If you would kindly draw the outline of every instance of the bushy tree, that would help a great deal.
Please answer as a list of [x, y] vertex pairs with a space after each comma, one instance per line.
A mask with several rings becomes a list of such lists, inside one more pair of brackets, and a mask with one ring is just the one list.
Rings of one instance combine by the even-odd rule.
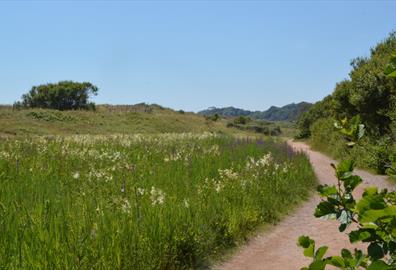
[[22, 96], [22, 100], [20, 103], [23, 107], [34, 108], [44, 108], [62, 110], [91, 109], [95, 107], [94, 103], [90, 102], [89, 99], [92, 96], [97, 95], [98, 89], [96, 86], [88, 82], [82, 82], [82, 83], [70, 81], [63, 81], [56, 83], [51, 83], [32, 87], [30, 91]]
[[306, 138], [311, 136], [311, 127], [313, 123], [320, 119], [325, 118], [332, 116], [332, 104], [333, 100], [332, 96], [329, 95], [321, 101], [320, 101], [316, 103], [312, 106], [310, 108], [307, 112], [303, 113], [297, 122], [297, 125], [300, 131], [298, 137], [302, 138]]
[[[391, 135], [392, 120], [394, 121], [396, 98], [396, 81], [386, 75], [392, 73], [392, 67], [396, 69], [396, 59], [391, 57], [396, 51], [396, 32], [389, 35], [385, 40], [381, 42], [371, 49], [369, 57], [359, 57], [352, 60], [351, 63], [352, 68], [348, 79], [342, 81], [337, 84], [330, 98], [327, 97], [300, 117], [298, 123], [302, 135], [306, 136], [310, 136], [310, 132], [309, 128], [317, 119], [333, 116], [339, 119], [346, 117], [350, 118], [355, 115], [359, 115], [362, 121], [366, 124], [367, 132], [371, 138], [387, 135]], [[322, 106], [330, 99], [331, 106]], [[389, 64], [390, 58], [394, 60]]]

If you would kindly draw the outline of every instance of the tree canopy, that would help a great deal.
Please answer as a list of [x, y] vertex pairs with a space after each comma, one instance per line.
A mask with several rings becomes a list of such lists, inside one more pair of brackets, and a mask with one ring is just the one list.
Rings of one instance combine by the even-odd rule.
[[57, 83], [50, 83], [33, 87], [28, 93], [22, 96], [22, 101], [16, 104], [24, 107], [35, 108], [45, 108], [61, 110], [93, 109], [96, 105], [88, 99], [92, 96], [98, 95], [98, 87], [88, 82], [61, 81]]
[[371, 49], [370, 57], [359, 57], [351, 61], [352, 70], [349, 74], [349, 78], [336, 84], [334, 91], [331, 95], [324, 100], [319, 102], [304, 114], [302, 116], [299, 121], [300, 125], [301, 135], [306, 136], [311, 135], [307, 128], [320, 118], [332, 116], [338, 119], [350, 118], [358, 114], [367, 127], [367, 131], [372, 137], [377, 136], [391, 135], [391, 128], [394, 124], [392, 120], [392, 116], [395, 112], [396, 96], [396, 81], [387, 74], [392, 75], [396, 67], [396, 62], [394, 54], [396, 51], [396, 32], [393, 32], [384, 40]]

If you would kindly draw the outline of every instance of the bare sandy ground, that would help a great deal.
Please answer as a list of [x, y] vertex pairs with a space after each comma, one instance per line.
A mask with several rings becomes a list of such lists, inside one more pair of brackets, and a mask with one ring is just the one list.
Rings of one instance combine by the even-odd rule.
[[[278, 224], [254, 238], [246, 245], [240, 248], [230, 260], [214, 267], [214, 269], [221, 270], [295, 270], [300, 268], [309, 264], [309, 260], [303, 256], [301, 248], [297, 247], [296, 242], [300, 235], [307, 235], [316, 240], [317, 246], [326, 245], [330, 247], [327, 255], [333, 255], [340, 254], [340, 250], [345, 247], [352, 248], [357, 246], [350, 245], [347, 234], [338, 232], [338, 223], [335, 221], [323, 220], [313, 217], [314, 210], [320, 199], [316, 192], [312, 197], [293, 213]], [[324, 184], [332, 184], [336, 182], [333, 168], [329, 165], [336, 162], [321, 153], [311, 150], [305, 143], [289, 141], [290, 145], [297, 150], [306, 152], [309, 157], [318, 178], [319, 183]], [[391, 190], [396, 188], [386, 181], [385, 177], [374, 175], [364, 171], [358, 170], [354, 172], [363, 178], [363, 183], [356, 191], [355, 198], [360, 198], [365, 187], [375, 185], [381, 188], [387, 188]], [[325, 269], [335, 269], [329, 267]]]

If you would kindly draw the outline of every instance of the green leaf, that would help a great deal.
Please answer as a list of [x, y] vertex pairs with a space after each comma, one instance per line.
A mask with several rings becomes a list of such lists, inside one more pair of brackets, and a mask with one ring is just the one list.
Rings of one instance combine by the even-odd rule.
[[342, 249], [341, 254], [344, 259], [352, 259], [353, 257], [352, 258], [352, 254], [349, 250], [345, 249]]
[[328, 247], [327, 246], [323, 246], [321, 247], [316, 251], [315, 256], [315, 260], [322, 260], [323, 256], [324, 256], [328, 249]]
[[352, 160], [342, 160], [336, 167], [336, 174], [337, 178], [341, 179], [343, 177], [348, 177], [348, 173], [350, 175], [354, 169], [355, 165], [355, 162]]
[[347, 178], [343, 181], [346, 188], [347, 188], [348, 192], [353, 191], [356, 187], [357, 186], [361, 183], [362, 183], [362, 181], [361, 177], [357, 176], [358, 175], [354, 175]]
[[327, 201], [323, 201], [319, 203], [316, 208], [314, 214], [315, 217], [325, 217], [334, 219], [335, 218], [336, 210], [334, 205]]
[[344, 232], [348, 225], [349, 224], [344, 223], [342, 224], [340, 224], [339, 229], [340, 232]]
[[314, 244], [312, 244], [307, 248], [305, 248], [303, 253], [304, 255], [304, 256], [313, 258], [314, 256]]
[[[357, 203], [356, 208], [356, 209], [360, 215], [364, 214], [365, 211], [370, 210], [378, 210], [386, 208], [386, 204], [384, 199], [382, 195], [378, 194], [373, 194], [371, 195], [365, 194], [363, 198]], [[370, 190], [371, 193], [374, 190]]]
[[379, 210], [370, 210], [366, 211], [361, 215], [360, 220], [361, 223], [365, 223], [376, 222], [378, 219], [388, 217], [396, 217], [396, 205], [393, 205], [386, 208]]
[[334, 256], [332, 257], [328, 260], [328, 262], [329, 264], [337, 267], [345, 267], [345, 264], [344, 259], [338, 256]]
[[384, 257], [384, 252], [381, 246], [380, 246], [376, 243], [371, 243], [368, 247], [368, 254], [372, 259], [376, 260], [380, 259]]
[[364, 190], [363, 197], [364, 197], [368, 195], [374, 195], [378, 193], [378, 188], [375, 186], [370, 186], [372, 187], [368, 187]]
[[300, 236], [298, 239], [298, 243], [297, 241], [298, 246], [300, 246], [304, 248], [308, 248], [311, 244], [313, 240], [312, 240], [307, 236]]
[[382, 261], [375, 261], [366, 269], [369, 270], [386, 270], [390, 269], [386, 263]]
[[321, 196], [325, 197], [333, 195], [337, 195], [338, 193], [337, 188], [334, 186], [323, 185], [319, 185], [317, 189]]
[[354, 231], [353, 231], [349, 234], [349, 238], [351, 243], [356, 243], [354, 242], [362, 241], [370, 237], [371, 235], [371, 233], [369, 231], [361, 229], [358, 230]]
[[309, 270], [324, 270], [326, 266], [326, 262], [324, 261], [315, 261], [309, 265]]

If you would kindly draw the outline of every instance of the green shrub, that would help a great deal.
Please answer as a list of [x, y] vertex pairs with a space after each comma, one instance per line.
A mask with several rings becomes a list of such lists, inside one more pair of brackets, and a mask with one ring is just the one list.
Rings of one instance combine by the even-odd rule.
[[60, 111], [42, 110], [38, 110], [36, 111], [32, 111], [26, 114], [29, 117], [39, 120], [48, 121], [48, 122], [57, 121], [70, 121], [75, 120], [75, 118], [69, 115], [66, 115]]
[[234, 124], [244, 125], [252, 121], [251, 120], [249, 117], [240, 116], [236, 118], [235, 118], [233, 122], [234, 122]]

